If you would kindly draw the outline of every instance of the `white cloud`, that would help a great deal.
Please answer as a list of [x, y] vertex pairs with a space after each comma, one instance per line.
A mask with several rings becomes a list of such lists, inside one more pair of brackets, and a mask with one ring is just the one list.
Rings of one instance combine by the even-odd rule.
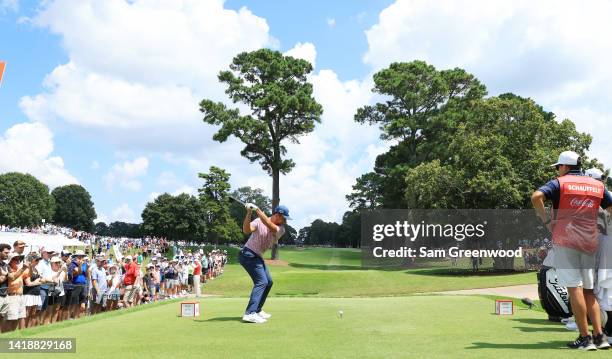
[[1, 0], [0, 3], [0, 13], [8, 11], [17, 12], [19, 9], [19, 0]]
[[124, 203], [112, 210], [111, 214], [109, 218], [109, 224], [115, 221], [119, 221], [128, 223], [132, 223], [141, 222], [140, 218], [137, 218], [134, 211], [130, 207], [127, 203]]
[[217, 80], [218, 72], [227, 68], [232, 59], [237, 53], [267, 46], [278, 46], [277, 41], [270, 36], [267, 22], [244, 7], [237, 11], [225, 9], [223, 0], [185, 0], [181, 1], [117, 0], [100, 1], [90, 0], [53, 0], [44, 3], [41, 11], [29, 22], [48, 29], [60, 36], [69, 58], [68, 62], [55, 68], [47, 77], [44, 83], [45, 92], [22, 98], [20, 104], [26, 116], [35, 121], [55, 120], [68, 123], [80, 131], [104, 137], [122, 149], [146, 149], [150, 151], [190, 152], [208, 145], [203, 139], [211, 139], [213, 128], [203, 125], [197, 105], [202, 98], [225, 99], [224, 88]]
[[186, 185], [182, 185], [173, 192], [172, 193], [173, 196], [178, 196], [176, 195], [182, 194], [197, 195], [197, 190], [194, 188], [190, 186]]
[[316, 56], [316, 48], [312, 43], [308, 42], [303, 43], [299, 42], [292, 48], [283, 54], [287, 56], [291, 56], [295, 58], [307, 60], [312, 64], [313, 68], [315, 68]]
[[108, 225], [110, 223], [107, 216], [103, 214], [99, 213], [98, 213], [97, 217], [94, 221], [94, 223], [97, 223], [102, 222]]
[[163, 187], [167, 187], [176, 186], [180, 181], [174, 172], [167, 171], [163, 171], [160, 175], [157, 180], [157, 185]]
[[95, 160], [91, 163], [90, 168], [91, 170], [96, 171], [100, 168], [100, 165], [98, 161]]
[[26, 173], [30, 173], [52, 188], [63, 185], [69, 184], [78, 183], [77, 179], [65, 169], [62, 157], [52, 155], [54, 149], [53, 134], [45, 125], [38, 123], [21, 123], [15, 125], [8, 129], [0, 139], [0, 173], [13, 171]]
[[508, 92], [531, 98], [557, 114], [558, 118], [570, 117], [581, 131], [589, 131], [594, 137], [591, 154], [605, 161], [608, 166], [612, 166], [612, 153], [607, 139], [602, 134], [612, 132], [612, 111], [609, 106], [612, 94], [609, 84], [612, 80], [612, 68], [608, 65], [612, 54], [612, 42], [608, 39], [612, 33], [612, 23], [608, 19], [612, 9], [612, 3], [608, 1], [597, 1], [582, 2], [545, 0], [536, 2], [523, 0], [509, 2], [479, 1], [451, 1], [399, 0], [380, 12], [378, 22], [366, 32], [369, 46], [363, 60], [375, 70], [385, 67], [392, 61], [425, 60], [439, 68], [461, 67], [475, 74], [488, 88], [492, 95]]
[[144, 176], [147, 172], [149, 164], [149, 160], [145, 157], [139, 157], [131, 161], [123, 161], [125, 162], [115, 164], [109, 172], [104, 177], [108, 191], [113, 191], [112, 190], [117, 182], [122, 188], [133, 191], [138, 191], [143, 187], [137, 177]]
[[329, 27], [335, 27], [336, 23], [336, 22], [335, 18], [328, 18], [327, 17], [326, 22]]

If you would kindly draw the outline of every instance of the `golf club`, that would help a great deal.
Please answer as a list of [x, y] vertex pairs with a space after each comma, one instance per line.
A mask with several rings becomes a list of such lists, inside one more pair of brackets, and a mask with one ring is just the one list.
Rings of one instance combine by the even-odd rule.
[[233, 196], [230, 195], [229, 198], [234, 201], [238, 203], [243, 206], [245, 206], [245, 203], [237, 198]]

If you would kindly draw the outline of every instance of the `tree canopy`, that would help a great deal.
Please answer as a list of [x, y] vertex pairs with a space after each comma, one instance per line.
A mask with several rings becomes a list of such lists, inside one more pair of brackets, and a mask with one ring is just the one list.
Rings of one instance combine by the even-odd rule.
[[94, 232], [94, 221], [97, 217], [91, 197], [88, 191], [82, 186], [75, 184], [70, 185], [61, 186], [54, 189], [51, 193], [55, 202], [55, 210], [53, 220], [55, 224], [83, 231]]
[[577, 131], [571, 120], [557, 121], [554, 114], [546, 111], [532, 100], [509, 94], [486, 98], [486, 88], [472, 75], [461, 69], [438, 70], [422, 61], [415, 61], [408, 63], [394, 63], [374, 75], [374, 91], [382, 95], [384, 100], [372, 106], [366, 106], [358, 110], [354, 120], [360, 123], [378, 125], [381, 130], [381, 138], [395, 142], [388, 151], [377, 157], [373, 171], [358, 178], [352, 192], [346, 196], [352, 208], [359, 209], [384, 208], [522, 208], [530, 206], [529, 196], [534, 189], [554, 176], [554, 169], [548, 167], [563, 150], [573, 150], [584, 156], [586, 165], [599, 165], [596, 160], [587, 160], [585, 153], [591, 142], [591, 136]]
[[200, 173], [199, 177], [203, 179], [204, 183], [200, 189], [198, 189], [200, 201], [204, 210], [204, 218], [206, 226], [207, 239], [218, 243], [222, 243], [238, 241], [242, 238], [242, 231], [230, 214], [229, 201], [229, 194], [230, 186], [229, 181], [230, 175], [222, 169], [211, 165], [208, 173]]
[[195, 197], [184, 193], [175, 196], [165, 193], [156, 198], [153, 202], [148, 202], [142, 213], [142, 217], [143, 221], [142, 226], [144, 232], [151, 235], [164, 237], [171, 240], [180, 240], [201, 241], [204, 239], [206, 231], [206, 224], [204, 218], [204, 209], [202, 203]]
[[35, 227], [41, 225], [44, 218], [47, 222], [52, 222], [55, 206], [53, 196], [50, 195], [48, 186], [39, 181], [33, 175], [13, 172], [0, 175], [0, 224], [16, 227]]

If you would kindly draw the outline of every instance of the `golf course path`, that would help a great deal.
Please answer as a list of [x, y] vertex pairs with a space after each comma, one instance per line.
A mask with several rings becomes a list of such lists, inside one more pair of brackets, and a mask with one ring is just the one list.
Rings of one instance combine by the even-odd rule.
[[488, 288], [470, 289], [439, 292], [434, 292], [434, 294], [455, 295], [492, 295], [509, 297], [520, 298], [528, 297], [526, 298], [537, 299], [538, 297], [538, 293], [537, 284], [530, 284], [526, 285], [521, 285], [500, 287]]

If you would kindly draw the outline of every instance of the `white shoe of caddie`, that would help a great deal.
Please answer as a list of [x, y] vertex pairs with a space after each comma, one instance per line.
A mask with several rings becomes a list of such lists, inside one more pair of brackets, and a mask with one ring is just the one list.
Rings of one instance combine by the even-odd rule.
[[262, 310], [263, 311], [258, 312], [257, 314], [262, 318], [267, 320], [268, 319], [272, 316], [271, 314], [267, 313], [266, 312]]
[[266, 319], [265, 319], [261, 317], [256, 313], [252, 313], [250, 314], [245, 314], [242, 318], [242, 319], [244, 322], [260, 324], [266, 322]]

